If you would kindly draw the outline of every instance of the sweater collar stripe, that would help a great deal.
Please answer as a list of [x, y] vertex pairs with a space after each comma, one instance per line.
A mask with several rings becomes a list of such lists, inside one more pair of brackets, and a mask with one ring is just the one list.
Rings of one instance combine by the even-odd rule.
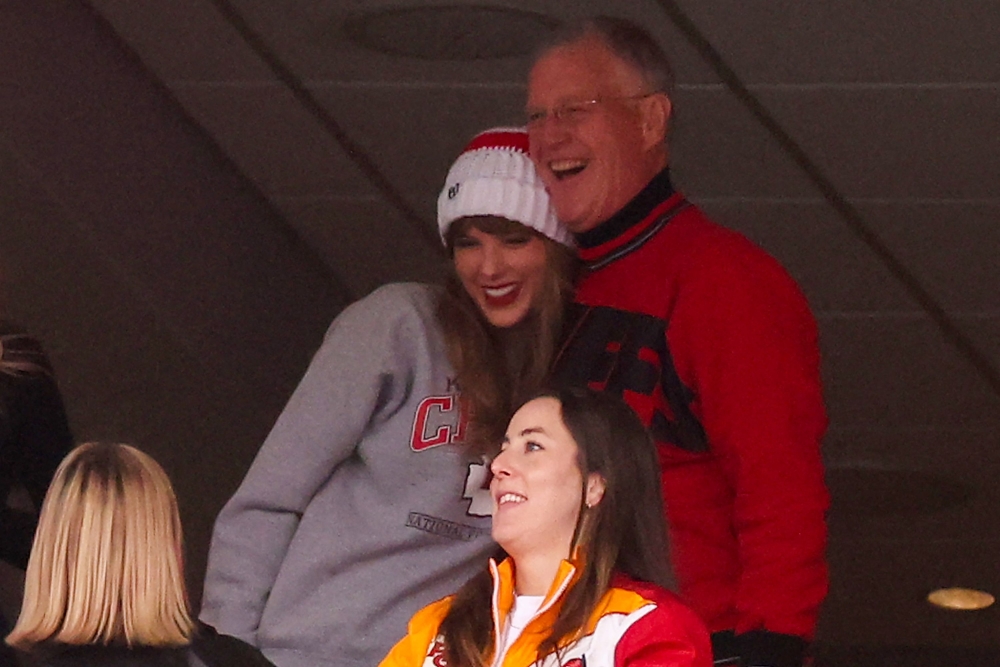
[[638, 223], [649, 218], [654, 209], [673, 196], [675, 191], [671, 182], [669, 168], [665, 168], [654, 176], [638, 194], [611, 217], [590, 230], [574, 235], [577, 247], [583, 250], [603, 248], [608, 249], [621, 243], [621, 239], [629, 234], [631, 229]]
[[579, 249], [579, 255], [588, 270], [595, 271], [638, 249], [658, 232], [677, 214], [692, 205], [681, 194], [676, 194], [652, 211], [649, 216], [633, 227], [623, 236], [605, 245], [612, 247], [600, 247], [589, 249]]

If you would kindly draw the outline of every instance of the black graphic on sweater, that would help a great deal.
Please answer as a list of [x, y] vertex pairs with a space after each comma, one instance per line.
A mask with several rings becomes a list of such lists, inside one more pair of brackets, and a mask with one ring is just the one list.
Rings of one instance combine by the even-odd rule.
[[649, 428], [655, 440], [672, 444], [691, 452], [703, 452], [709, 449], [704, 429], [689, 407], [695, 395], [680, 381], [667, 345], [664, 321], [652, 316], [605, 307], [587, 307], [575, 303], [569, 317], [568, 336], [556, 364], [554, 382], [567, 386], [586, 386], [622, 397], [629, 396], [628, 401], [635, 408]]

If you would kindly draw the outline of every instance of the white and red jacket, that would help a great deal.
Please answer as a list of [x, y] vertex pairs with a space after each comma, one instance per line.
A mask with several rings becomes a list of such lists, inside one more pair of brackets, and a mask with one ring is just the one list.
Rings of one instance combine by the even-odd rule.
[[[704, 623], [673, 594], [657, 585], [636, 581], [622, 574], [614, 576], [611, 587], [600, 600], [579, 636], [556, 655], [551, 654], [538, 661], [537, 649], [541, 641], [546, 637], [563, 604], [566, 593], [576, 581], [577, 567], [571, 561], [564, 561], [541, 606], [518, 637], [502, 656], [498, 667], [690, 667], [709, 667], [712, 663], [710, 642]], [[425, 607], [410, 620], [408, 633], [381, 663], [379, 667], [447, 667], [443, 641], [439, 628], [452, 603], [452, 596]], [[510, 558], [497, 565], [492, 559], [490, 565], [494, 583], [493, 602], [494, 636], [499, 636], [514, 603], [514, 565]], [[489, 659], [497, 666], [496, 655]]]

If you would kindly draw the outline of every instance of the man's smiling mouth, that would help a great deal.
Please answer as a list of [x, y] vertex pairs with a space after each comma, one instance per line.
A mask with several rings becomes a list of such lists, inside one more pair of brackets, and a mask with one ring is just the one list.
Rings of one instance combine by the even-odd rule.
[[549, 169], [558, 180], [562, 180], [580, 173], [587, 167], [588, 163], [586, 160], [578, 159], [566, 159], [564, 160], [556, 160], [549, 163]]

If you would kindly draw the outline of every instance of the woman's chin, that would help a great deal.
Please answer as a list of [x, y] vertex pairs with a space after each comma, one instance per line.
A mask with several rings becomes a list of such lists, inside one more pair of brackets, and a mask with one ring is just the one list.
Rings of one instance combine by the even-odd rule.
[[508, 528], [503, 526], [497, 527], [495, 523], [491, 534], [493, 539], [508, 555], [513, 555], [513, 551], [518, 551], [519, 537], [515, 527]]

